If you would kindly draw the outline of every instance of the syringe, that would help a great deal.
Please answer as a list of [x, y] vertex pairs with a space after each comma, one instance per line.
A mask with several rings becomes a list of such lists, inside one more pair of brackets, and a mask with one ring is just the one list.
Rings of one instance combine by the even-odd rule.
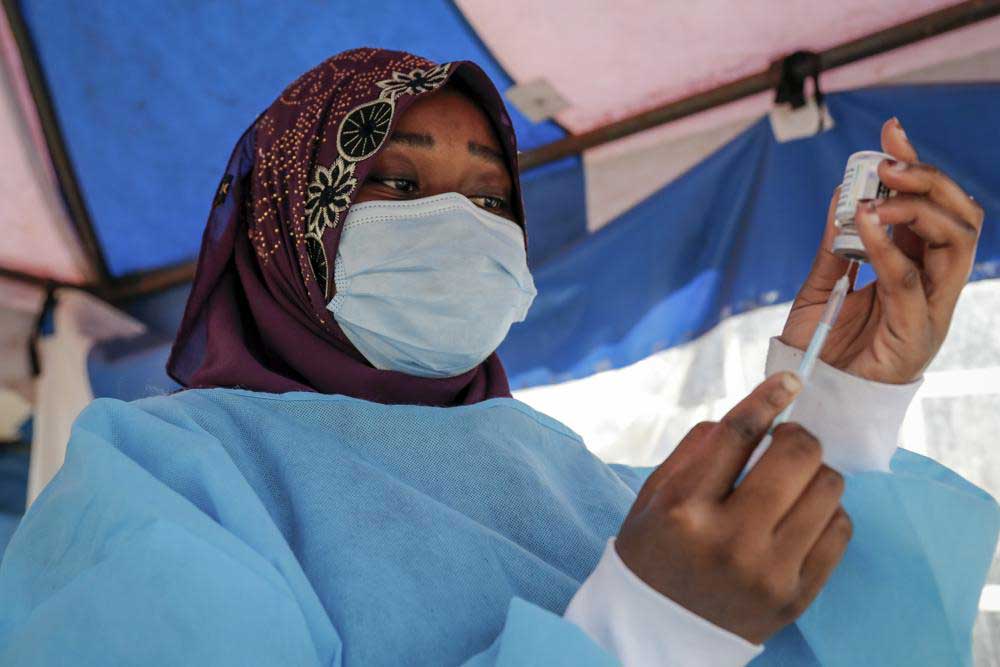
[[[851, 286], [851, 277], [855, 268], [860, 263], [856, 260], [851, 260], [845, 273], [835, 284], [828, 298], [826, 306], [798, 368], [797, 373], [804, 385], [807, 381], [812, 372], [829, 333], [836, 321]], [[795, 401], [783, 410], [774, 420], [767, 434], [771, 434], [778, 425], [787, 421], [795, 405]]]

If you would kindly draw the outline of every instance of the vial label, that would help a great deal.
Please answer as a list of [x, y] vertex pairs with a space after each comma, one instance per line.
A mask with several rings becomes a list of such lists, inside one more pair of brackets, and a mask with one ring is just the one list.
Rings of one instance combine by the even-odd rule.
[[846, 166], [835, 213], [837, 226], [852, 225], [859, 201], [874, 199], [885, 199], [893, 193], [879, 179], [877, 169], [880, 162], [885, 159], [892, 159], [888, 154], [875, 151], [862, 151], [851, 155]]
[[835, 212], [835, 223], [840, 230], [833, 243], [833, 253], [847, 258], [867, 262], [867, 253], [854, 225], [854, 219], [859, 202], [866, 200], [887, 198], [896, 194], [881, 182], [877, 171], [879, 163], [886, 159], [893, 159], [890, 155], [876, 151], [863, 151], [852, 154], [848, 159]]

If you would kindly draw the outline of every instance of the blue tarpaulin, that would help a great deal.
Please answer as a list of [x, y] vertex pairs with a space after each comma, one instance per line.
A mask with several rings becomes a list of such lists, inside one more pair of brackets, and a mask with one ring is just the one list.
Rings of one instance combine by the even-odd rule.
[[[1000, 134], [988, 122], [1000, 85], [889, 86], [827, 96], [836, 127], [814, 137], [781, 144], [775, 140], [765, 117], [699, 164], [597, 232], [588, 235], [579, 213], [584, 205], [582, 165], [571, 159], [531, 173], [524, 179], [531, 240], [542, 248], [531, 252], [538, 295], [526, 321], [513, 327], [500, 351], [514, 388], [559, 382], [626, 365], [701, 335], [727, 316], [792, 299], [804, 279], [821, 237], [830, 196], [852, 151], [878, 148], [881, 122], [896, 114], [902, 119], [921, 157], [952, 174], [987, 211], [973, 280], [1000, 275], [1000, 231], [991, 223], [1000, 213]], [[169, 341], [183, 308], [183, 291], [177, 290], [132, 306], [136, 316], [153, 323], [160, 336], [155, 350], [137, 348], [109, 355], [110, 342], [91, 354], [90, 368], [95, 385], [118, 397], [136, 398], [149, 388], [174, 387], [161, 370], [146, 377], [167, 354]]]
[[[483, 68], [502, 92], [512, 83], [450, 0], [426, 0], [416, 4], [402, 0], [349, 4], [294, 0], [245, 0], [239, 3], [185, 2], [182, 12], [172, 3], [140, 3], [127, 12], [117, 3], [67, 2], [63, 0], [34, 0], [22, 3], [22, 11], [32, 33], [68, 149], [98, 237], [113, 276], [191, 260], [196, 255], [209, 206], [233, 145], [261, 111], [298, 75], [339, 51], [367, 45], [413, 52], [437, 61], [473, 60]], [[561, 138], [565, 133], [552, 122], [531, 123], [511, 107], [511, 114], [522, 151]]]
[[28, 473], [29, 454], [27, 449], [6, 444], [0, 447], [0, 556], [1, 558], [8, 542], [15, 530], [21, 517], [25, 510], [25, 503]]
[[954, 177], [987, 211], [973, 279], [1000, 276], [1000, 231], [993, 223], [1000, 213], [1000, 135], [994, 121], [1000, 84], [884, 86], [826, 96], [836, 127], [807, 139], [778, 144], [765, 117], [708, 158], [597, 232], [573, 242], [533, 270], [539, 294], [526, 321], [512, 329], [500, 351], [515, 388], [563, 381], [630, 364], [655, 352], [696, 338], [728, 315], [792, 299], [805, 278], [820, 241], [831, 193], [840, 182], [848, 155], [859, 150], [879, 149], [881, 124], [898, 115], [923, 160], [935, 165]]

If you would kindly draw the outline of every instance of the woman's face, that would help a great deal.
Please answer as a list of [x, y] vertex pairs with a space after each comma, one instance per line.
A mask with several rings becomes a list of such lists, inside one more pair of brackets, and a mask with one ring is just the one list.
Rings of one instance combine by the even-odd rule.
[[473, 102], [460, 92], [447, 87], [420, 97], [403, 115], [386, 145], [376, 157], [372, 170], [354, 199], [355, 203], [376, 200], [403, 200], [421, 198], [451, 192], [462, 194], [478, 206], [513, 221], [512, 183], [500, 143], [486, 114]]

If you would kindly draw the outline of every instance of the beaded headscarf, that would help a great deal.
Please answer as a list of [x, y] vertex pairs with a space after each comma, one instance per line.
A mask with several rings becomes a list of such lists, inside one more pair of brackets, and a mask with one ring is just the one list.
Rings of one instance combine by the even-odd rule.
[[377, 402], [452, 406], [510, 395], [506, 374], [495, 352], [473, 370], [451, 378], [424, 378], [374, 368], [350, 343], [325, 307], [337, 290], [331, 272], [344, 221], [354, 196], [400, 117], [416, 99], [454, 81], [486, 112], [502, 145], [512, 180], [515, 218], [524, 225], [513, 128], [498, 91], [479, 67], [468, 61], [438, 64], [407, 53], [365, 48], [337, 54], [295, 80], [243, 135], [234, 150], [212, 206], [203, 239], [196, 275], [167, 369], [173, 378], [188, 388], [235, 387], [267, 392], [309, 391], [347, 395]]

